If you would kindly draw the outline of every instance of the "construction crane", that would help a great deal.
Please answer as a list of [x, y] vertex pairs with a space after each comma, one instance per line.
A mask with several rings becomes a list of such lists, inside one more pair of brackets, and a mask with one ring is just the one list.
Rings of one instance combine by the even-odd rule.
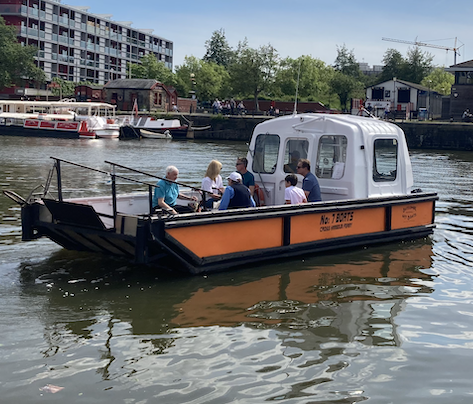
[[422, 46], [429, 47], [446, 50], [447, 52], [449, 51], [453, 51], [454, 53], [454, 65], [456, 65], [456, 56], [460, 54], [458, 50], [464, 45], [462, 44], [461, 46], [457, 47], [457, 38], [455, 38], [455, 44], [453, 48], [432, 44], [417, 41], [409, 41], [396, 39], [388, 38], [384, 38], [383, 36], [382, 40], [401, 43], [409, 44], [417, 46]]

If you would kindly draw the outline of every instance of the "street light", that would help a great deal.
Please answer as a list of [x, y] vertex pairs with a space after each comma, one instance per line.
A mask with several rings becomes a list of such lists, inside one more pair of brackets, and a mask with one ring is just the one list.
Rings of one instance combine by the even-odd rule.
[[429, 85], [429, 89], [428, 106], [428, 115], [429, 121], [431, 118], [431, 86], [432, 80], [428, 80]]
[[397, 78], [395, 77], [393, 77], [393, 111], [394, 121], [396, 117], [396, 109], [397, 111], [396, 102], [396, 84]]

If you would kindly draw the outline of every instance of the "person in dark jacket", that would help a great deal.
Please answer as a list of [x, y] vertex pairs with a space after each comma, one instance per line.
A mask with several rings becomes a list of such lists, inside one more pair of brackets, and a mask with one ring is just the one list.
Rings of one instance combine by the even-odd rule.
[[221, 210], [252, 207], [256, 206], [254, 201], [251, 195], [249, 188], [242, 184], [242, 177], [240, 173], [236, 172], [233, 172], [227, 177], [229, 185], [226, 188], [223, 194], [219, 208]]

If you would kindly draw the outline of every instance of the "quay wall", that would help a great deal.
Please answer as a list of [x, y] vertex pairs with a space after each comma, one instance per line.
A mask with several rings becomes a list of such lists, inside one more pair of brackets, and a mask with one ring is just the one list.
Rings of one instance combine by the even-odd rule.
[[[414, 149], [465, 150], [473, 150], [473, 123], [449, 122], [426, 122], [410, 121], [402, 122], [400, 121], [395, 123], [405, 132], [409, 148]], [[268, 119], [273, 119], [272, 117], [262, 116], [227, 116], [204, 114], [185, 115], [183, 121], [191, 121], [193, 126], [197, 128], [208, 126], [212, 128], [208, 130], [194, 130], [194, 139], [249, 141], [253, 130], [256, 125]]]

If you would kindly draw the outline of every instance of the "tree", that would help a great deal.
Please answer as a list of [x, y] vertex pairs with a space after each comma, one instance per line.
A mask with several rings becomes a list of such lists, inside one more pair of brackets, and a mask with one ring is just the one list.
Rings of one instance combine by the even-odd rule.
[[431, 73], [422, 80], [421, 85], [428, 87], [432, 90], [440, 94], [447, 95], [450, 93], [451, 87], [454, 83], [455, 79], [451, 73], [447, 72], [442, 68], [435, 68]]
[[218, 65], [228, 67], [232, 60], [234, 53], [228, 43], [225, 36], [225, 32], [223, 28], [213, 32], [211, 38], [205, 42], [206, 49], [206, 53], [203, 58], [204, 61], [209, 62], [213, 62]]
[[175, 83], [175, 78], [173, 72], [165, 66], [164, 62], [158, 61], [154, 53], [149, 53], [142, 57], [139, 64], [132, 64], [130, 68], [131, 68], [131, 78], [153, 79], [158, 81], [166, 85], [173, 86]]
[[66, 81], [59, 77], [54, 77], [51, 81], [58, 84], [60, 86], [56, 87], [52, 87], [51, 90], [52, 93], [62, 98], [65, 97], [71, 97], [75, 95], [75, 83], [71, 81]]
[[297, 82], [299, 78], [298, 95], [299, 99], [309, 101], [326, 101], [329, 99], [330, 87], [330, 80], [333, 74], [333, 69], [328, 66], [321, 60], [312, 58], [311, 56], [302, 56], [296, 59], [287, 58], [281, 61], [280, 66], [276, 74], [275, 81], [275, 93], [278, 97], [293, 101], [296, 93]]
[[380, 76], [380, 81], [386, 81], [390, 80], [394, 77], [401, 78], [405, 75], [406, 67], [407, 62], [399, 51], [395, 49], [388, 49], [385, 53], [383, 58], [383, 62], [384, 66], [382, 72]]
[[43, 71], [35, 65], [34, 58], [38, 50], [31, 46], [22, 46], [17, 40], [14, 27], [6, 25], [2, 17], [0, 18], [0, 88], [21, 84], [25, 80], [34, 81], [38, 83], [45, 81], [45, 76]]
[[229, 90], [229, 75], [224, 67], [213, 62], [208, 62], [193, 57], [186, 57], [183, 65], [176, 67], [176, 89], [179, 94], [187, 95], [190, 91], [194, 91], [198, 99], [202, 101], [209, 101], [217, 97], [224, 97], [228, 96]]
[[398, 50], [390, 49], [387, 50], [383, 59], [384, 66], [383, 71], [380, 77], [381, 81], [391, 80], [393, 77], [414, 83], [420, 84], [423, 78], [429, 74], [433, 68], [432, 63], [433, 58], [431, 54], [427, 52], [422, 52], [418, 46], [409, 50], [405, 59]]
[[433, 56], [428, 52], [422, 52], [418, 46], [408, 50], [406, 61], [407, 63], [406, 80], [411, 82], [420, 84], [423, 79], [429, 74], [430, 74], [433, 68], [432, 64]]
[[256, 108], [259, 112], [258, 96], [263, 92], [270, 94], [275, 77], [279, 64], [279, 57], [275, 48], [270, 45], [262, 46], [258, 49], [249, 48], [246, 40], [239, 44], [235, 60], [229, 67], [232, 87], [238, 94], [244, 97], [249, 96], [253, 96], [255, 101]]
[[355, 58], [353, 49], [349, 52], [344, 43], [344, 45], [340, 47], [337, 44], [337, 56], [334, 65], [334, 69], [341, 72], [346, 75], [359, 79], [362, 74], [360, 70], [359, 65]]
[[340, 102], [342, 109], [347, 110], [347, 103], [349, 99], [354, 96], [360, 96], [363, 92], [363, 87], [362, 83], [351, 76], [344, 74], [340, 71], [335, 71], [331, 81], [331, 85], [333, 92], [339, 96]]

